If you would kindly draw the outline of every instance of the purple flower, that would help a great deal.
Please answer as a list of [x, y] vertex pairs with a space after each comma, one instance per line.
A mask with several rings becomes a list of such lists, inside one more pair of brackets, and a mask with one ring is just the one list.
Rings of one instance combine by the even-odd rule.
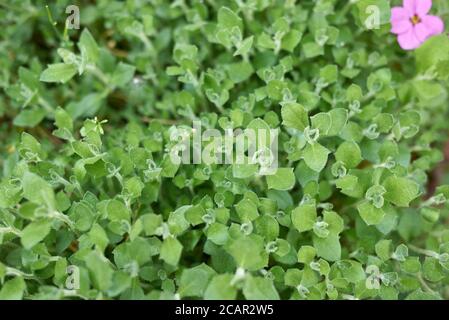
[[403, 7], [392, 7], [391, 21], [392, 27], [391, 32], [398, 35], [398, 42], [402, 49], [407, 50], [412, 50], [417, 48], [426, 41], [429, 37], [440, 34], [444, 31], [444, 24], [441, 18], [428, 14], [432, 6], [432, 0], [403, 0]]

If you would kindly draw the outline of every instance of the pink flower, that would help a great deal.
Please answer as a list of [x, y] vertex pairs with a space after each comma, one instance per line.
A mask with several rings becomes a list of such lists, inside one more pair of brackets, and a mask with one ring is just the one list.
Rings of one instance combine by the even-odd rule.
[[444, 24], [441, 18], [428, 14], [432, 6], [432, 0], [403, 0], [403, 7], [392, 7], [391, 18], [392, 27], [391, 32], [398, 35], [398, 42], [402, 49], [407, 50], [412, 50], [417, 48], [426, 41], [429, 37], [440, 34], [444, 31]]

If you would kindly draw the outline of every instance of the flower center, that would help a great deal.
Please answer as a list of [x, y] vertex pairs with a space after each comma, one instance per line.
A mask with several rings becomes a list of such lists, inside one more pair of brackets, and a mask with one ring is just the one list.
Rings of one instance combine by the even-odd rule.
[[420, 23], [421, 22], [421, 18], [417, 15], [416, 14], [410, 19], [413, 25], [416, 25]]

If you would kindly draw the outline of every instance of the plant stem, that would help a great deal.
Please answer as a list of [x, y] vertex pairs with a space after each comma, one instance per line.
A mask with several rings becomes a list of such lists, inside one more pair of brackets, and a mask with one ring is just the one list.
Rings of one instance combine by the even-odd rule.
[[438, 253], [434, 252], [435, 251], [420, 248], [415, 246], [411, 244], [407, 244], [408, 248], [417, 253], [419, 253], [427, 256], [436, 258], [439, 256]]
[[432, 290], [423, 278], [421, 273], [419, 273], [418, 272], [417, 277], [420, 283], [424, 289], [426, 291], [432, 294], [438, 294], [433, 290]]
[[94, 65], [90, 64], [86, 66], [86, 70], [93, 74], [96, 77], [105, 85], [108, 86], [109, 80], [109, 78], [104, 74], [102, 70], [101, 70], [97, 67]]

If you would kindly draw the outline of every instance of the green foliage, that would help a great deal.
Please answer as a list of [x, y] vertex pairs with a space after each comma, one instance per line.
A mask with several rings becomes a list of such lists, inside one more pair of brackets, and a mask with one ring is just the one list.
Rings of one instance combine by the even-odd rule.
[[[64, 29], [68, 0], [55, 1], [48, 7], [55, 21], [49, 21], [43, 0], [0, 2], [0, 18], [6, 22], [0, 40], [0, 140], [0, 299], [449, 299], [449, 176], [439, 163], [444, 160], [443, 148], [448, 136], [449, 40], [446, 34], [431, 38], [414, 52], [402, 52], [390, 30], [390, 8], [402, 1], [371, 0], [237, 1], [80, 1], [81, 29]], [[193, 120], [201, 120], [202, 129], [279, 129], [276, 167], [272, 174], [262, 175], [258, 164], [224, 163], [174, 164], [169, 158], [176, 146], [172, 139], [184, 127], [190, 140]], [[380, 28], [369, 30], [364, 23], [373, 4], [380, 9]], [[431, 13], [447, 17], [449, 5], [440, 0]], [[258, 133], [258, 143], [267, 138]], [[208, 148], [219, 142], [208, 140]]]

